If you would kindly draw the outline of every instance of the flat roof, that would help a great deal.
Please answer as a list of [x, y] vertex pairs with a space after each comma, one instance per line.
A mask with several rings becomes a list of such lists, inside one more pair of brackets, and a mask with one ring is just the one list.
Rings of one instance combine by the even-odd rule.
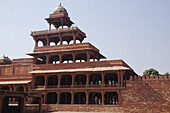
[[39, 70], [28, 72], [32, 74], [45, 73], [62, 73], [66, 72], [64, 73], [71, 72], [92, 72], [107, 71], [122, 70], [132, 70], [128, 67], [120, 66], [115, 66], [111, 67], [101, 67], [87, 68], [83, 68], [71, 69], [67, 69], [53, 70]]
[[0, 85], [13, 84], [27, 84], [31, 82], [31, 80], [26, 80], [28, 81], [0, 81]]

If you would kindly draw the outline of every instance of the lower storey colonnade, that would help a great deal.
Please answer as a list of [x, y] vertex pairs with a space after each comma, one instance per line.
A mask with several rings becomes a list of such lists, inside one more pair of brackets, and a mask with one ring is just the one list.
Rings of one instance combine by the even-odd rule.
[[119, 91], [114, 91], [116, 92], [48, 92], [45, 94], [44, 103], [45, 104], [83, 104], [100, 105], [116, 105], [120, 104], [120, 100], [121, 100], [120, 98]]

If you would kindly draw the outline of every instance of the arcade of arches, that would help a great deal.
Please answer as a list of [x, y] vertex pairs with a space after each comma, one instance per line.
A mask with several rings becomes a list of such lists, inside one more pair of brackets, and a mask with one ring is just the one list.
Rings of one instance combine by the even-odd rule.
[[[44, 103], [49, 104], [85, 104], [106, 105], [117, 105], [121, 103], [120, 87], [121, 88], [122, 86], [122, 88], [126, 86], [126, 82], [125, 81], [129, 79], [129, 75], [123, 71], [115, 71], [111, 72], [106, 72], [86, 73], [66, 73], [60, 74], [62, 73], [52, 74], [38, 75], [34, 75], [33, 80], [34, 81], [32, 85], [33, 89], [37, 90], [37, 88], [42, 88], [48, 90], [45, 92], [43, 92], [45, 96]], [[94, 93], [94, 89], [96, 89], [95, 91]]]
[[99, 54], [93, 52], [87, 51], [89, 52], [84, 52], [84, 53], [82, 52], [72, 53], [70, 52], [64, 53], [60, 54], [62, 53], [51, 54], [50, 56], [50, 54], [44, 55], [46, 54], [42, 55], [35, 55], [34, 58], [34, 63], [37, 64], [53, 64], [66, 63], [70, 63], [85, 62], [92, 62], [99, 61], [101, 59], [101, 55], [100, 57]]

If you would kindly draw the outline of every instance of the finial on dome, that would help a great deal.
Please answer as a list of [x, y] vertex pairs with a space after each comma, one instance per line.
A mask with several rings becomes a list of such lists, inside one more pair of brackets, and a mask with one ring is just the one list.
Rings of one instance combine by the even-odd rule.
[[59, 6], [63, 6], [61, 4], [61, 2]]

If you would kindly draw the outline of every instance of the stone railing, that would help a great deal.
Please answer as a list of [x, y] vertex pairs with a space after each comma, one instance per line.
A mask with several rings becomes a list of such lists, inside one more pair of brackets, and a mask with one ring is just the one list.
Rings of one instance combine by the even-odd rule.
[[131, 80], [170, 80], [170, 75], [154, 75], [156, 76], [150, 75], [152, 76], [147, 76], [143, 75], [143, 76], [136, 75], [132, 76], [131, 74], [130, 79]]

